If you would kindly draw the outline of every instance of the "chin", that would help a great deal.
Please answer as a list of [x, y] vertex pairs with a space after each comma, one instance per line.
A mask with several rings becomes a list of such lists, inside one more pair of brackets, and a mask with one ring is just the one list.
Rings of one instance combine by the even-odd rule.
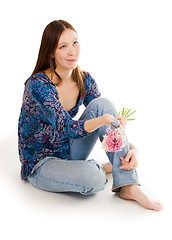
[[66, 69], [71, 70], [75, 69], [77, 66], [77, 64], [70, 64], [70, 66], [66, 66]]

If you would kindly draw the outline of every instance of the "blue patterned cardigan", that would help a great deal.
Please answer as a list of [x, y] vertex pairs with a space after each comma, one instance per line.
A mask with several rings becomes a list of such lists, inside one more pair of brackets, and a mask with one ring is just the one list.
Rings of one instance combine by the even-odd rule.
[[59, 100], [58, 93], [56, 89], [56, 85], [50, 80], [46, 74], [42, 72], [43, 73], [37, 73], [31, 76], [27, 82], [23, 97], [23, 101], [19, 118], [18, 129], [18, 143], [19, 155], [21, 163], [21, 178], [24, 179], [31, 175], [37, 165], [46, 157], [58, 157], [63, 159], [67, 159], [69, 154], [69, 139], [79, 138], [88, 135], [89, 133], [85, 131], [84, 126], [85, 120], [73, 120], [79, 110], [79, 106], [83, 104], [86, 106], [95, 98], [99, 97], [100, 95], [97, 85], [94, 79], [93, 79], [88, 72], [83, 79], [85, 88], [86, 96], [83, 100], [80, 95], [80, 97], [75, 106], [68, 112], [64, 109]]

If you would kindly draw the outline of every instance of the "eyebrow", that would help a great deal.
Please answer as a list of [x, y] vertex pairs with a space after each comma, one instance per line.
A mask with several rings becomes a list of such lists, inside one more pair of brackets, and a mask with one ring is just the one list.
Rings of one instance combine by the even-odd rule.
[[[64, 43], [59, 43], [58, 46], [67, 44], [67, 42], [62, 42]], [[71, 41], [72, 42], [76, 40], [78, 40], [78, 38], [76, 38]]]

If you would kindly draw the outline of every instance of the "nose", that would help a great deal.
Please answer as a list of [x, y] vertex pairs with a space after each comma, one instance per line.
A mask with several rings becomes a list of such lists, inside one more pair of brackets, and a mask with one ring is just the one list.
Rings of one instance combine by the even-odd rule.
[[69, 49], [68, 55], [69, 54], [71, 56], [77, 55], [76, 54], [76, 49], [75, 51], [74, 47], [71, 46]]

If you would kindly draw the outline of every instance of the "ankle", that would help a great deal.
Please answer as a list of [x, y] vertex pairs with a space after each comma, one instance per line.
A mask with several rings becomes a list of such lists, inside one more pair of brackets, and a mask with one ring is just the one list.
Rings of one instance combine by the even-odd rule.
[[137, 188], [138, 188], [138, 185], [134, 184], [132, 185], [126, 185], [121, 187], [121, 191], [124, 191], [131, 192]]
[[123, 197], [129, 198], [133, 198], [137, 197], [135, 195], [136, 191], [138, 194], [139, 189], [140, 190], [138, 186], [139, 185], [134, 184], [132, 185], [126, 185], [122, 187], [121, 186], [120, 192], [120, 196]]

